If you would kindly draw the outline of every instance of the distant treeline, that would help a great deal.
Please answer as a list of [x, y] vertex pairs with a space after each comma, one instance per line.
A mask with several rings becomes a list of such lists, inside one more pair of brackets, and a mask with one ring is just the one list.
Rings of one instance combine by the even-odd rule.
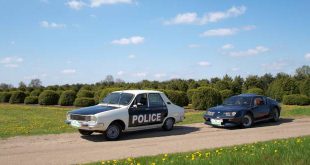
[[274, 76], [268, 73], [262, 76], [250, 75], [245, 78], [239, 76], [231, 77], [227, 75], [221, 78], [215, 77], [216, 78], [198, 80], [190, 79], [186, 80], [182, 79], [174, 79], [162, 82], [145, 80], [135, 83], [131, 83], [125, 82], [120, 79], [114, 80], [112, 75], [107, 76], [103, 81], [93, 84], [78, 84], [54, 85], [44, 87], [39, 79], [34, 79], [27, 85], [20, 81], [18, 88], [8, 84], [0, 83], [0, 102], [21, 103], [30, 104], [53, 105], [57, 104], [67, 106], [73, 105], [78, 106], [87, 106], [97, 104], [109, 93], [116, 90], [135, 89], [151, 89], [163, 91], [175, 103], [182, 106], [186, 106], [190, 103], [194, 109], [204, 109], [221, 103], [227, 97], [243, 93], [253, 93], [268, 96], [285, 104], [310, 105], [310, 67], [307, 65], [296, 69], [295, 74], [291, 75], [284, 73], [279, 73]]

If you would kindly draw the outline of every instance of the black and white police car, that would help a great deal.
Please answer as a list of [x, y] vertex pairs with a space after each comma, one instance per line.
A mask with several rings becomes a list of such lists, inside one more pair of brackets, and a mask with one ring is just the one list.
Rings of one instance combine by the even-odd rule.
[[119, 138], [122, 132], [133, 131], [157, 128], [161, 127], [165, 130], [172, 130], [175, 123], [180, 122], [184, 119], [184, 108], [177, 106], [170, 101], [164, 93], [158, 91], [144, 90], [125, 90], [123, 91], [118, 91], [110, 93], [102, 102], [97, 105], [79, 109], [68, 112], [66, 123], [78, 129], [82, 135], [90, 135], [95, 132], [102, 132], [108, 140], [115, 140]]

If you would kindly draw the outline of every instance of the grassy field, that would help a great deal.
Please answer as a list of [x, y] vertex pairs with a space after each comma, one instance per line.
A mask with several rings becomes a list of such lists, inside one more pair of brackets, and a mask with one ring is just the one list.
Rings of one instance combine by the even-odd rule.
[[230, 147], [190, 152], [183, 153], [169, 154], [165, 154], [154, 156], [134, 158], [129, 158], [122, 160], [104, 160], [99, 162], [93, 163], [88, 164], [91, 165], [98, 165], [102, 164], [109, 165], [117, 165], [115, 164], [124, 165], [128, 164], [139, 165], [158, 165], [167, 164], [188, 165], [223, 164], [239, 164], [243, 165], [252, 164], [275, 165], [273, 164], [289, 165], [293, 164], [298, 165], [306, 165], [310, 164], [310, 136], [305, 137], [293, 138], [288, 139], [276, 140], [266, 142], [262, 142], [250, 144], [241, 145]]
[[[76, 130], [63, 123], [66, 117], [66, 112], [74, 108], [68, 108], [53, 106], [42, 106], [20, 105], [4, 104], [0, 104], [0, 138], [4, 138], [23, 135], [55, 134], [59, 133], [72, 132]], [[299, 117], [310, 116], [310, 106], [283, 106], [282, 117]], [[205, 111], [199, 111], [187, 110], [186, 114], [186, 118], [181, 124], [186, 124], [203, 122], [202, 116]]]

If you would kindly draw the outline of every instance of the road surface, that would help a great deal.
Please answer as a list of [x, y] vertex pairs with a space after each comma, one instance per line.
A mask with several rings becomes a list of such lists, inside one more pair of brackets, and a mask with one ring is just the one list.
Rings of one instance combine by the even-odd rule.
[[168, 153], [192, 151], [210, 148], [221, 147], [268, 140], [301, 136], [310, 135], [310, 118], [304, 118], [300, 119], [282, 119], [277, 123], [261, 123], [252, 128], [246, 129], [232, 129], [214, 128], [200, 123], [180, 126], [176, 126], [175, 129], [169, 132], [161, 131], [160, 129], [128, 133], [125, 134], [121, 140], [112, 142], [105, 140], [101, 134], [97, 134], [87, 137], [81, 136], [77, 133], [22, 137], [16, 137], [3, 140], [0, 140], [0, 164], [21, 164], [25, 165], [42, 164], [71, 164], [84, 163], [105, 160], [117, 159], [150, 155], [155, 155], [164, 153]]

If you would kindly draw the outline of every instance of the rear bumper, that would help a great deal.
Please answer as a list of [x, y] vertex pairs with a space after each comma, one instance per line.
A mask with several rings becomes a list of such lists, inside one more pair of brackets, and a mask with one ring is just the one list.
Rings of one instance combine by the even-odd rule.
[[[205, 115], [204, 116], [205, 124], [219, 127], [233, 127], [238, 126], [242, 123], [242, 119], [241, 117], [227, 118], [213, 118], [209, 116]], [[211, 119], [222, 120], [221, 124], [220, 125], [216, 125], [211, 123]]]
[[97, 131], [105, 131], [105, 129], [104, 124], [96, 123], [92, 123], [83, 121], [69, 120], [65, 120], [65, 123], [75, 128], [82, 129], [82, 130]]

